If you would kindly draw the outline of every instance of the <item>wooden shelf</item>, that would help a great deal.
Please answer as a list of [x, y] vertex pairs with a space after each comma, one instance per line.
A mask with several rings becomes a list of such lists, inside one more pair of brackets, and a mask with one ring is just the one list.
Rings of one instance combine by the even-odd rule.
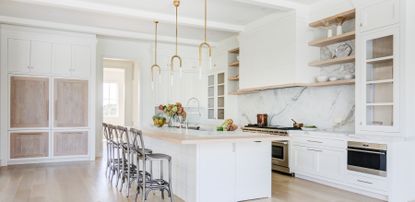
[[390, 60], [393, 60], [394, 56], [385, 56], [387, 57], [382, 57], [370, 59], [367, 59], [366, 62], [367, 63], [371, 64], [380, 63]]
[[393, 103], [368, 103], [365, 105], [370, 106], [392, 106], [395, 104]]
[[310, 83], [296, 83], [279, 85], [267, 86], [255, 88], [243, 89], [239, 90], [236, 92], [232, 93], [232, 95], [236, 95], [249, 94], [267, 90], [280, 89], [286, 88], [305, 87], [325, 87], [332, 86], [347, 85], [351, 85], [355, 84], [355, 79], [350, 79], [352, 80], [346, 80], [330, 81], [326, 82]]
[[332, 59], [326, 60], [322, 60], [314, 61], [308, 64], [311, 66], [318, 67], [330, 66], [331, 65], [347, 63], [354, 63], [355, 61], [355, 56], [353, 55], [345, 57], [344, 57]]
[[238, 48], [234, 48], [236, 49], [229, 50], [228, 53], [235, 54], [239, 54], [239, 50], [241, 49]]
[[239, 76], [232, 76], [227, 79], [230, 81], [239, 81]]
[[229, 66], [232, 67], [239, 67], [239, 61], [237, 61], [230, 63]]
[[395, 81], [392, 79], [386, 79], [384, 80], [380, 80], [368, 81], [365, 83], [369, 85], [372, 84], [381, 84], [392, 83]]
[[324, 27], [327, 22], [330, 24], [335, 24], [337, 23], [336, 20], [337, 17], [345, 17], [347, 22], [347, 20], [350, 20], [355, 18], [355, 9], [351, 9], [353, 10], [346, 11], [333, 16], [328, 17], [311, 23], [308, 25], [311, 27]]
[[352, 32], [345, 33], [341, 35], [330, 37], [331, 38], [320, 39], [312, 41], [309, 42], [309, 46], [312, 46], [321, 47], [329, 45], [346, 41], [355, 39], [355, 31], [350, 31]]

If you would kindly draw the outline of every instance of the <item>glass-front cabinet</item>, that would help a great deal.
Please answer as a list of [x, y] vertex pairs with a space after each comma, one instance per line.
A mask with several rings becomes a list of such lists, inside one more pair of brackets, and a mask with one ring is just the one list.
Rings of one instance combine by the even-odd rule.
[[363, 34], [360, 40], [360, 49], [359, 68], [357, 77], [358, 81], [358, 89], [359, 93], [357, 98], [358, 108], [358, 113], [356, 118], [358, 122], [358, 131], [379, 132], [399, 132], [399, 89], [398, 84], [399, 80], [399, 62], [398, 53], [399, 49], [398, 44], [398, 29], [392, 28], [385, 30]]
[[225, 74], [224, 72], [221, 72], [217, 73], [208, 75], [208, 119], [216, 119], [223, 120], [225, 116]]

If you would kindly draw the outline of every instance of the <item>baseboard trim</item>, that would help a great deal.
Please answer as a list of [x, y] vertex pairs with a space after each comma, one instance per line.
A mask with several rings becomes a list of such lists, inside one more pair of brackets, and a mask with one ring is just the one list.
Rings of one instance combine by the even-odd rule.
[[295, 174], [295, 177], [306, 180], [329, 186], [332, 187], [348, 191], [366, 196], [378, 199], [387, 201], [388, 200], [388, 196], [386, 195], [376, 193], [361, 189], [353, 187], [352, 187], [349, 185], [345, 184], [341, 184], [332, 182], [325, 180], [320, 179], [307, 176], [299, 174]]

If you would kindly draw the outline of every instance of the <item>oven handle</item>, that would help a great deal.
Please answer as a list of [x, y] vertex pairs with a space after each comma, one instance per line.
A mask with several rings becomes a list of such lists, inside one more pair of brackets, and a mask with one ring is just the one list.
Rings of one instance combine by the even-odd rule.
[[386, 155], [386, 152], [381, 152], [371, 151], [365, 150], [355, 149], [349, 148], [346, 150], [351, 151], [360, 152], [373, 154], [377, 154]]

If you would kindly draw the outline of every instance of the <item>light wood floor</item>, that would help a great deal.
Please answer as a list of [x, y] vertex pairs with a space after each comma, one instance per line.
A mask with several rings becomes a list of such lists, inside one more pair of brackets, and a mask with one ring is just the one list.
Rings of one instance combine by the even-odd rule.
[[[126, 198], [124, 193], [119, 193], [109, 182], [104, 176], [105, 168], [101, 159], [94, 162], [64, 163], [55, 164], [29, 165], [12, 166], [0, 168], [0, 202], [105, 202], [116, 202], [133, 201], [134, 197]], [[380, 201], [356, 194], [302, 180], [274, 173], [273, 176], [273, 197], [270, 199], [256, 200], [255, 202], [315, 202], [375, 202]], [[159, 202], [163, 201], [157, 195], [153, 195], [149, 201]], [[183, 202], [176, 197], [175, 202]]]

